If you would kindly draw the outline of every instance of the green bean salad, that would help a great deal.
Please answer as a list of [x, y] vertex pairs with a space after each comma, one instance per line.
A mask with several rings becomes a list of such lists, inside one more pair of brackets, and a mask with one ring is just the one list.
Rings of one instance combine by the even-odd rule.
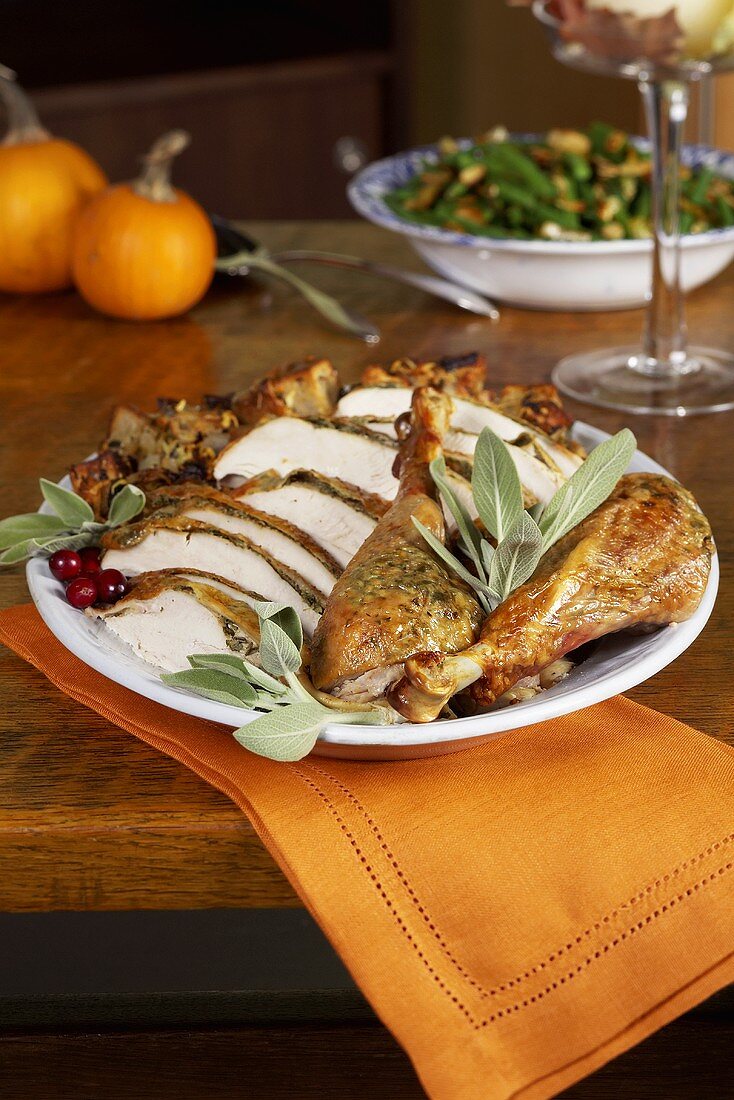
[[[447, 137], [440, 141], [438, 161], [425, 160], [420, 171], [405, 185], [385, 195], [385, 202], [397, 214], [408, 221], [486, 237], [575, 241], [636, 239], [651, 237], [651, 161], [649, 153], [638, 148], [628, 134], [606, 123], [594, 122], [585, 130], [550, 130], [541, 141], [513, 141], [501, 126], [483, 135], [468, 148]], [[734, 183], [705, 167], [696, 170], [681, 168], [680, 221], [681, 233], [690, 234], [734, 225]]]

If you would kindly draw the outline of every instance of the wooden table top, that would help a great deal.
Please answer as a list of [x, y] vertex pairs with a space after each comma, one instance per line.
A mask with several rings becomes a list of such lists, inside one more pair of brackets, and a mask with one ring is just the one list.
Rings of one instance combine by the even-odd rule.
[[[311, 269], [319, 284], [380, 324], [384, 338], [376, 350], [331, 330], [287, 289], [260, 282], [219, 285], [190, 316], [162, 324], [126, 324], [95, 316], [74, 294], [0, 301], [0, 419], [1, 425], [0, 516], [36, 509], [39, 474], [56, 479], [101, 440], [112, 405], [122, 401], [151, 407], [157, 395], [189, 397], [241, 388], [270, 368], [311, 353], [329, 356], [349, 381], [370, 361], [481, 350], [488, 356], [491, 383], [543, 380], [563, 354], [634, 341], [642, 323], [642, 313], [550, 314], [504, 309], [500, 323], [492, 324], [414, 291], [357, 274]], [[297, 906], [297, 899], [239, 811], [228, 800], [190, 773], [61, 695], [38, 673], [4, 649], [0, 658], [0, 858], [3, 871], [3, 910], [24, 910]], [[634, 698], [718, 737], [733, 737], [734, 697], [727, 675], [734, 597], [731, 583], [734, 499], [729, 480], [734, 451], [734, 414], [689, 419], [631, 418], [640, 445], [692, 489], [712, 522], [722, 560], [722, 586], [717, 608], [703, 636], [674, 665], [631, 693]], [[327, 248], [421, 269], [403, 239], [359, 223], [262, 224], [248, 227], [271, 247]], [[731, 347], [734, 342], [734, 268], [689, 298], [689, 326], [694, 341]], [[5, 607], [28, 600], [23, 571], [3, 572], [0, 602]], [[624, 424], [621, 416], [579, 406], [572, 411], [611, 432]]]

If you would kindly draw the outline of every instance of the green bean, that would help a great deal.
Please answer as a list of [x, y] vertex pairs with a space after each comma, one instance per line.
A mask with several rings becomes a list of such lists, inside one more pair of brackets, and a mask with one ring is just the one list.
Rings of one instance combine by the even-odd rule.
[[591, 178], [593, 173], [592, 166], [586, 158], [577, 153], [568, 152], [563, 155], [563, 161], [571, 178], [577, 181], [587, 181]]
[[457, 178], [445, 188], [444, 195], [445, 199], [449, 200], [453, 200], [463, 196], [468, 192], [469, 188]]
[[587, 134], [590, 139], [593, 153], [598, 156], [602, 156], [606, 155], [606, 143], [610, 136], [615, 132], [615, 128], [610, 124], [597, 121], [590, 124], [587, 130]]
[[595, 197], [592, 183], [587, 182], [579, 182], [578, 187], [579, 199], [583, 201], [586, 204], [587, 208], [593, 208], [595, 201]]
[[494, 168], [500, 171], [504, 171], [526, 183], [540, 198], [551, 199], [555, 197], [556, 192], [551, 180], [545, 175], [532, 159], [515, 146], [508, 143], [503, 145], [498, 144], [488, 148], [484, 157], [489, 169]]
[[689, 182], [690, 185], [687, 194], [691, 201], [699, 205], [705, 201], [708, 190], [714, 178], [714, 172], [708, 167], [704, 167], [701, 171], [698, 177], [692, 176]]
[[632, 205], [632, 213], [636, 218], [649, 219], [651, 214], [651, 208], [652, 196], [649, 187], [641, 187], [635, 200]]
[[716, 207], [722, 227], [730, 227], [734, 225], [734, 208], [721, 196], [717, 196], [715, 202]]
[[461, 169], [465, 168], [477, 163], [477, 159], [473, 152], [469, 151], [463, 151], [455, 155], [454, 161], [456, 168]]
[[519, 228], [523, 226], [525, 214], [520, 206], [509, 205], [506, 211], [506, 223], [512, 228]]
[[497, 195], [506, 202], [533, 211], [536, 209], [537, 203], [536, 197], [517, 184], [509, 181], [502, 180], [498, 180], [495, 184]]
[[616, 164], [620, 164], [626, 159], [629, 148], [628, 136], [616, 128], [606, 123], [592, 123], [588, 129], [588, 134], [591, 140], [593, 153], [598, 157], [602, 157]]
[[566, 229], [572, 230], [580, 228], [580, 221], [578, 215], [572, 212], [563, 210], [541, 202], [537, 202], [535, 212], [541, 221], [553, 221], [560, 225]]
[[572, 175], [567, 175], [563, 177], [565, 184], [565, 192], [563, 198], [570, 201], [577, 201], [581, 199], [580, 188], [580, 184], [586, 181], [578, 179]]

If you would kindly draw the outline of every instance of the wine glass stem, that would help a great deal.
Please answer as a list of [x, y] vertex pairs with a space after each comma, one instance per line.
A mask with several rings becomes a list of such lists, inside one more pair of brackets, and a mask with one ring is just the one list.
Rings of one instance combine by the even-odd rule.
[[689, 103], [689, 85], [679, 80], [642, 80], [639, 85], [644, 104], [649, 136], [652, 148], [652, 211], [654, 239], [651, 300], [648, 307], [643, 342], [643, 355], [636, 357], [631, 367], [648, 375], [671, 378], [677, 374], [688, 373], [692, 366], [686, 355], [686, 329], [683, 298], [680, 282], [680, 239], [679, 216], [680, 184], [680, 146]]

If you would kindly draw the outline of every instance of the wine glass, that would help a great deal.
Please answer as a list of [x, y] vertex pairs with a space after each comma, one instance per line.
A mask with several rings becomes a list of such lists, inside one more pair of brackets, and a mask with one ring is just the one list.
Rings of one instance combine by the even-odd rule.
[[[652, 154], [653, 265], [651, 290], [641, 346], [616, 347], [570, 356], [558, 363], [553, 372], [553, 381], [564, 393], [588, 403], [629, 412], [682, 416], [734, 409], [734, 356], [728, 350], [688, 345], [680, 274], [679, 186], [681, 141], [692, 84], [720, 71], [734, 68], [734, 52], [702, 57], [687, 56], [680, 48], [650, 50], [650, 41], [630, 42], [627, 27], [609, 18], [595, 26], [596, 35], [580, 35], [580, 41], [553, 11], [553, 0], [534, 0], [532, 11], [546, 29], [554, 56], [561, 62], [584, 71], [636, 80], [642, 95]], [[645, 48], [656, 56], [645, 56]]]

